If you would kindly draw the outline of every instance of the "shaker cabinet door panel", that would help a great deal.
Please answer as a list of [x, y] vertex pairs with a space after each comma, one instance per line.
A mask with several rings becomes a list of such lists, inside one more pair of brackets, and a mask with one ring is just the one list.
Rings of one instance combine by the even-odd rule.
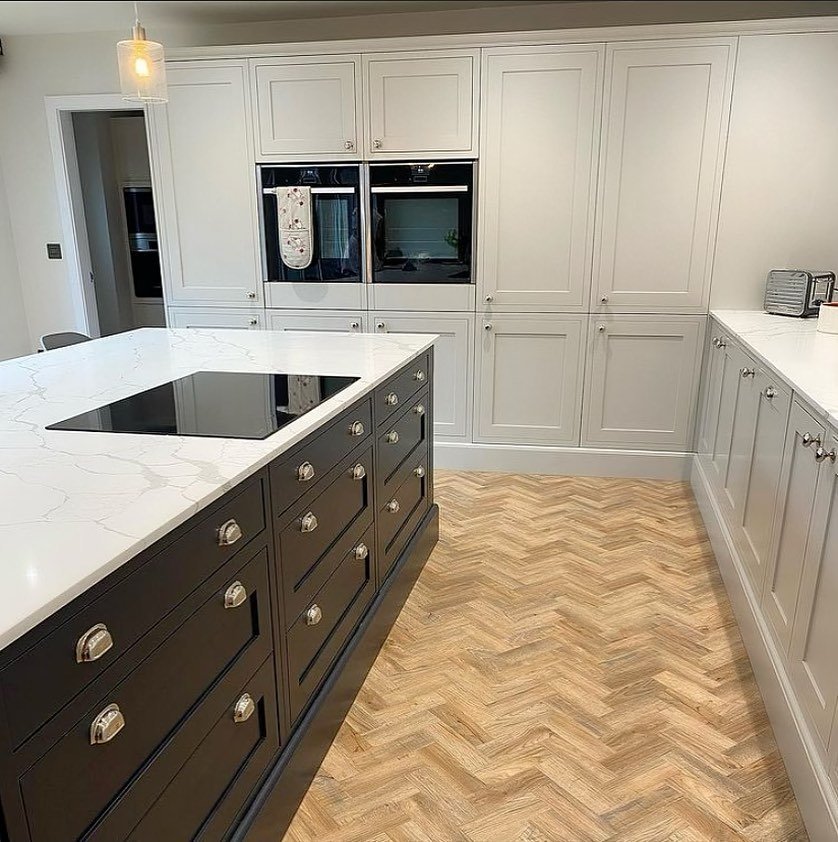
[[361, 150], [358, 123], [360, 112], [360, 56], [302, 57], [251, 60], [251, 68], [256, 105], [257, 154], [262, 157], [288, 156], [309, 161], [322, 159], [360, 158]]
[[729, 499], [721, 491], [724, 487], [727, 478], [732, 442], [735, 409], [739, 389], [742, 383], [740, 371], [745, 361], [745, 355], [728, 338], [719, 350], [721, 358], [719, 365], [719, 404], [712, 437], [709, 443], [709, 470], [712, 480], [720, 492], [719, 499], [725, 505]]
[[370, 54], [363, 57], [367, 112], [369, 153], [377, 157], [397, 156], [406, 153], [428, 154], [432, 157], [449, 154], [476, 155], [477, 130], [476, 126], [479, 71], [479, 51], [435, 51], [431, 52]]
[[258, 216], [250, 124], [250, 111], [246, 62], [172, 62], [167, 65], [169, 103], [147, 109], [150, 126], [152, 168], [166, 305], [197, 303], [247, 307], [262, 303], [261, 267], [258, 248]]
[[217, 329], [226, 328], [260, 330], [264, 327], [264, 311], [260, 309], [251, 309], [197, 308], [169, 307], [167, 311], [167, 326], [173, 328], [198, 328]]
[[591, 317], [583, 422], [583, 444], [591, 446], [621, 447], [673, 451], [687, 451], [691, 448], [705, 321], [704, 317], [674, 316], [665, 319], [612, 316], [604, 318]]
[[728, 340], [726, 335], [715, 322], [711, 322], [706, 342], [703, 371], [701, 411], [697, 447], [697, 451], [704, 464], [709, 459], [718, 424], [721, 407], [721, 394], [724, 353]]
[[609, 44], [606, 52], [605, 97], [592, 300], [592, 308], [617, 312], [701, 312], [706, 306], [718, 208], [735, 49], [735, 39]]
[[501, 315], [478, 324], [477, 355], [475, 440], [485, 442], [578, 445], [582, 382], [583, 354], [587, 317], [534, 317]]
[[267, 326], [269, 330], [298, 332], [302, 331], [363, 333], [365, 324], [365, 315], [360, 312], [340, 311], [275, 311], [267, 310]]
[[591, 265], [597, 148], [600, 123], [603, 46], [536, 48], [501, 48], [484, 51], [482, 82], [482, 111], [480, 191], [480, 257], [481, 298], [499, 311], [585, 311], [588, 304]]

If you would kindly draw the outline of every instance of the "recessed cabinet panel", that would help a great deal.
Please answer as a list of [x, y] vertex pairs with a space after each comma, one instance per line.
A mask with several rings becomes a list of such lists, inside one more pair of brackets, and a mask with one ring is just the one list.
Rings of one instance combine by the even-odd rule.
[[479, 51], [435, 52], [372, 54], [363, 56], [366, 90], [369, 152], [377, 157], [414, 153], [433, 156], [454, 153], [473, 155], [476, 151], [476, 126], [479, 61]]
[[737, 357], [741, 363], [737, 371], [739, 381], [734, 404], [729, 453], [722, 485], [727, 504], [736, 522], [741, 523], [749, 467], [751, 459], [759, 393], [757, 389], [756, 378], [757, 367], [755, 362], [748, 354], [740, 353]]
[[[721, 358], [719, 376], [719, 403], [718, 414], [710, 443], [710, 471], [711, 477], [718, 488], [722, 488], [727, 476], [733, 430], [734, 416], [738, 392], [742, 381], [739, 371], [746, 360], [740, 349], [728, 340], [720, 349]], [[726, 504], [728, 498], [722, 494], [721, 501]]]
[[267, 311], [268, 329], [278, 331], [305, 331], [361, 333], [364, 329], [366, 315], [360, 312], [308, 311], [297, 312], [289, 311]]
[[709, 458], [719, 420], [724, 353], [728, 340], [726, 335], [715, 322], [711, 322], [709, 335], [707, 337], [704, 361], [702, 406], [697, 446], [697, 451], [703, 462]]
[[584, 340], [587, 318], [583, 316], [559, 318], [512, 316], [504, 315], [480, 322], [477, 339], [478, 355], [475, 402], [476, 406], [476, 440], [490, 442], [578, 445]]
[[735, 45], [732, 39], [609, 44], [606, 51], [605, 102], [592, 299], [592, 307], [604, 310], [644, 312], [700, 312], [706, 305], [718, 208]]
[[814, 458], [817, 447], [825, 435], [824, 428], [796, 400], [792, 405], [786, 434], [772, 537], [773, 557], [770, 562], [763, 598], [763, 610], [781, 651], [785, 654], [789, 648], [797, 604], [820, 464]]
[[258, 250], [258, 216], [250, 124], [250, 107], [246, 62], [167, 62], [169, 102], [146, 110], [150, 126], [152, 173], [167, 304], [216, 304], [244, 307], [262, 303], [261, 267]]
[[586, 376], [583, 445], [682, 451], [690, 450], [701, 360], [700, 351], [703, 338], [705, 319], [701, 317], [637, 318], [613, 316], [606, 318], [592, 317], [589, 340], [589, 357]]
[[264, 157], [289, 156], [311, 161], [326, 157], [333, 159], [360, 157], [361, 150], [357, 119], [360, 107], [360, 56], [323, 57], [319, 56], [252, 60], [251, 64], [256, 101], [257, 127], [257, 154]]
[[260, 309], [251, 309], [247, 310], [216, 308], [193, 308], [169, 307], [166, 312], [167, 318], [167, 326], [173, 328], [230, 328], [260, 330], [264, 327], [264, 311]]
[[485, 51], [482, 88], [481, 228], [481, 299], [499, 310], [582, 311], [587, 308], [591, 267], [597, 143], [599, 134], [603, 47], [500, 48]]

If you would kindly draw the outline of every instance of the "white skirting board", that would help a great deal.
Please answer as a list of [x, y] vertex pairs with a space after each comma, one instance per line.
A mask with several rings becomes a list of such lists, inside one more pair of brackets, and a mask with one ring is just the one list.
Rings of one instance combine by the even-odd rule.
[[818, 753], [783, 666], [781, 656], [761, 615], [758, 597], [754, 593], [744, 572], [744, 568], [704, 470], [696, 457], [692, 469], [691, 484], [720, 569], [759, 688], [802, 815], [812, 842], [838, 842], [838, 801], [828, 778], [827, 770]]
[[435, 468], [445, 469], [513, 473], [602, 477], [644, 478], [688, 482], [694, 454], [673, 452], [492, 444], [476, 444], [436, 440], [434, 447]]

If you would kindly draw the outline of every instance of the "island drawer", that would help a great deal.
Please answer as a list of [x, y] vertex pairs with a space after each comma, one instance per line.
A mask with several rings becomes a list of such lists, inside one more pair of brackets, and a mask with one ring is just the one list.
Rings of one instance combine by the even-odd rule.
[[430, 504], [429, 496], [430, 484], [428, 473], [429, 464], [427, 448], [420, 457], [416, 459], [405, 480], [396, 490], [379, 500], [379, 510], [377, 515], [379, 562], [379, 583], [384, 580], [426, 513]]
[[307, 439], [288, 456], [276, 461], [270, 468], [270, 477], [273, 509], [276, 514], [281, 514], [301, 496], [307, 492], [352, 450], [368, 438], [372, 432], [372, 402], [368, 397], [337, 418], [321, 433], [311, 439]]
[[354, 553], [348, 554], [329, 579], [316, 594], [308, 607], [287, 632], [288, 665], [290, 692], [290, 715], [292, 723], [299, 717], [318, 688], [372, 599], [375, 589], [374, 554], [370, 551], [363, 559], [356, 558]]
[[389, 380], [376, 389], [374, 399], [375, 403], [376, 423], [379, 426], [385, 422], [405, 405], [417, 391], [429, 382], [430, 367], [429, 362], [429, 354], [425, 353], [412, 361]]
[[[7, 714], [12, 743], [17, 746], [86, 687], [101, 676], [151, 628], [254, 538], [263, 534], [266, 526], [263, 481], [261, 476], [168, 546], [21, 655], [0, 674], [0, 686]], [[226, 524], [229, 544], [219, 545], [219, 529]]]
[[54, 746], [23, 775], [20, 784], [33, 842], [58, 842], [79, 837], [149, 759], [203, 694], [232, 666], [245, 659], [253, 663], [249, 673], [272, 652], [267, 550], [263, 548], [244, 567], [224, 571], [200, 590], [201, 601], [196, 611], [129, 675], [87, 711]]
[[428, 441], [428, 390], [425, 390], [412, 399], [409, 404], [400, 415], [393, 418], [378, 433], [378, 448], [377, 477], [382, 489], [393, 486], [393, 481], [399, 479], [399, 474], [405, 463], [417, 449]]
[[297, 584], [339, 538], [360, 521], [369, 522], [373, 515], [373, 450], [371, 445], [353, 453], [330, 474], [323, 484], [304, 498], [282, 518], [278, 538], [278, 545], [284, 576]]

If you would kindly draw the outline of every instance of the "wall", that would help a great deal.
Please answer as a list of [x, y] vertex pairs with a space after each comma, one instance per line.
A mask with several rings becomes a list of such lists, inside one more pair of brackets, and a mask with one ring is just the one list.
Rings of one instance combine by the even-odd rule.
[[18, 264], [14, 246], [4, 183], [0, 166], [0, 360], [6, 359], [27, 353], [30, 349], [30, 345], [18, 271]]

